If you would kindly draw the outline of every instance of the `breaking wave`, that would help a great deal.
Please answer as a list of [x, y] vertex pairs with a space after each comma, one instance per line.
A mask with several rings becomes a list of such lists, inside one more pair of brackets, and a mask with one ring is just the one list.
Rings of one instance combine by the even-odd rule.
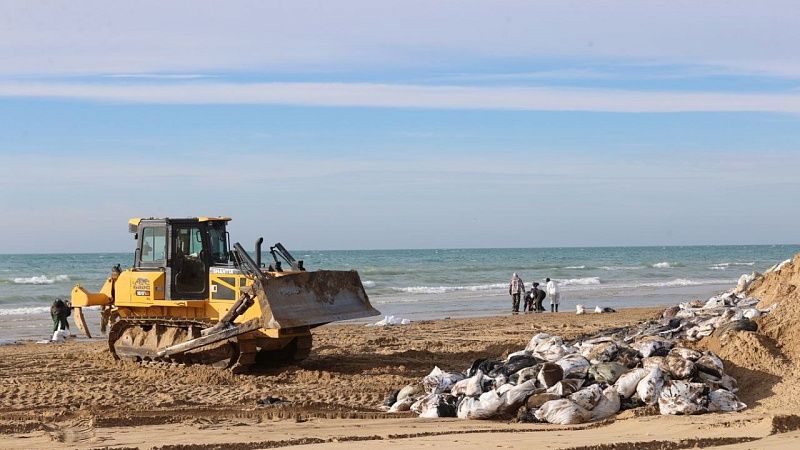
[[735, 283], [736, 280], [730, 280], [714, 279], [699, 281], [681, 278], [671, 280], [662, 282], [649, 282], [623, 286], [626, 287], [631, 287], [635, 288], [644, 287], [670, 287], [693, 286]]
[[588, 268], [584, 265], [579, 265], [581, 266], [567, 266], [562, 269], [584, 269]]
[[374, 281], [364, 280], [366, 281], [362, 281], [362, 285], [367, 288], [370, 288], [375, 287], [376, 283]]
[[0, 309], [0, 316], [11, 315], [22, 315], [42, 313], [50, 313], [50, 307], [41, 306], [43, 307], [30, 307], [10, 308]]
[[417, 294], [440, 294], [459, 291], [479, 291], [496, 290], [505, 288], [509, 285], [506, 283], [497, 283], [493, 284], [489, 284], [468, 286], [435, 286], [437, 287], [427, 286], [401, 287], [393, 287], [392, 289], [396, 291]]
[[672, 268], [673, 266], [671, 263], [667, 262], [661, 262], [650, 265], [653, 268]]
[[29, 277], [20, 277], [12, 279], [13, 283], [17, 284], [40, 285], [46, 285], [53, 284], [57, 282], [62, 282], [70, 280], [69, 276], [61, 274], [63, 275], [58, 275], [52, 278], [48, 278], [48, 277], [44, 275]]
[[644, 266], [602, 266], [599, 268], [608, 271], [630, 270], [637, 270], [645, 268]]
[[723, 270], [731, 266], [754, 266], [756, 262], [734, 262], [732, 263], [728, 262], [724, 262], [722, 263], [715, 264], [711, 266], [710, 265], [710, 269], [719, 270]]
[[556, 280], [560, 286], [581, 285], [597, 285], [601, 284], [600, 277], [587, 277], [585, 278], [580, 278], [560, 280]]

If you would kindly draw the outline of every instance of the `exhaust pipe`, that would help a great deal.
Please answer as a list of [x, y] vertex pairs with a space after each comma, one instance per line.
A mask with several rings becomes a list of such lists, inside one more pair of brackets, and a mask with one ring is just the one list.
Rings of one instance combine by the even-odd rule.
[[255, 261], [259, 270], [262, 266], [262, 262], [261, 261], [262, 257], [261, 248], [264, 238], [260, 237], [256, 240], [255, 245]]

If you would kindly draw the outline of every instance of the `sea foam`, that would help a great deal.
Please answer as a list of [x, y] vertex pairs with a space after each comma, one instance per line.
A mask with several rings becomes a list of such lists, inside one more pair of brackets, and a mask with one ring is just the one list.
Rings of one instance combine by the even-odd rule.
[[560, 286], [580, 285], [597, 285], [601, 284], [600, 277], [586, 277], [584, 278], [579, 278], [560, 280], [556, 280]]
[[23, 277], [13, 278], [13, 283], [18, 284], [41, 285], [46, 285], [53, 284], [57, 282], [62, 282], [70, 280], [69, 276], [61, 274], [63, 275], [58, 275], [52, 278], [48, 278], [48, 277], [44, 275], [29, 277]]
[[440, 294], [459, 291], [482, 291], [503, 289], [508, 287], [508, 283], [496, 283], [494, 284], [489, 284], [465, 286], [424, 286], [402, 287], [393, 287], [392, 289], [396, 291], [417, 294]]
[[31, 307], [9, 308], [4, 308], [0, 309], [0, 316], [11, 315], [24, 315], [42, 313], [50, 313], [50, 307], [42, 306], [40, 307]]
[[668, 262], [660, 262], [658, 263], [652, 264], [651, 267], [656, 268], [670, 268], [674, 267]]

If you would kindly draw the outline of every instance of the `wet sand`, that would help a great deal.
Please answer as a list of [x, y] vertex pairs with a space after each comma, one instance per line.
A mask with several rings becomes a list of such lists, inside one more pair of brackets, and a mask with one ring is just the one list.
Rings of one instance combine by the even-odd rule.
[[[751, 407], [741, 413], [680, 417], [650, 416], [646, 410], [625, 411], [612, 420], [575, 426], [447, 419], [422, 420], [410, 413], [388, 414], [378, 409], [389, 392], [421, 378], [437, 365], [446, 370], [465, 370], [475, 358], [500, 356], [522, 349], [534, 334], [545, 331], [569, 338], [607, 328], [631, 325], [658, 315], [662, 308], [635, 308], [609, 314], [536, 314], [414, 322], [410, 325], [383, 328], [358, 325], [330, 325], [314, 330], [314, 352], [300, 365], [240, 376], [204, 367], [144, 366], [114, 361], [101, 341], [70, 342], [62, 345], [25, 344], [0, 346], [0, 448], [159, 448], [204, 449], [221, 448], [250, 449], [298, 446], [313, 448], [371, 448], [387, 446], [394, 448], [570, 448], [574, 449], [639, 448], [682, 448], [735, 444], [726, 448], [795, 448], [800, 442], [800, 418], [789, 411], [764, 406], [760, 398], [749, 398]], [[269, 407], [256, 403], [269, 395], [286, 401]]]

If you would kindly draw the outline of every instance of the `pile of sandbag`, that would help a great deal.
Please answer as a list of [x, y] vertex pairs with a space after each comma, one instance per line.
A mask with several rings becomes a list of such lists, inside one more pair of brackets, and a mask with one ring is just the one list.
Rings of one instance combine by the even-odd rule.
[[736, 380], [725, 372], [722, 360], [713, 352], [692, 350], [684, 345], [714, 333], [755, 331], [756, 327], [752, 319], [769, 312], [755, 308], [757, 301], [742, 294], [757, 275], [740, 282], [735, 289], [702, 302], [690, 302], [666, 309], [659, 320], [649, 321], [633, 327], [608, 330], [567, 342], [559, 336], [542, 333], [533, 336], [526, 348], [503, 359], [478, 359], [465, 372], [448, 372], [437, 367], [419, 382], [394, 392], [384, 403], [389, 412], [410, 410], [425, 418], [456, 417], [467, 419], [512, 419], [563, 424], [574, 424], [607, 418], [623, 410], [649, 405], [656, 406], [661, 414], [692, 414], [739, 411], [747, 407], [735, 397], [738, 390]]

